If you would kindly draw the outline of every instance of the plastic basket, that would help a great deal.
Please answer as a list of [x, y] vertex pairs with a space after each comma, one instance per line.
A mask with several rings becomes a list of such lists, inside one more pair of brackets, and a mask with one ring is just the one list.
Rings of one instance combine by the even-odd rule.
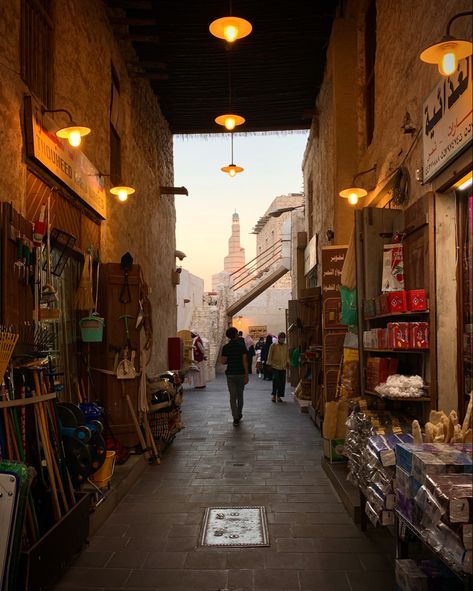
[[116, 452], [113, 450], [107, 450], [105, 460], [102, 466], [93, 474], [89, 478], [91, 482], [99, 488], [103, 488], [107, 486], [111, 479], [113, 474], [115, 463], [115, 458]]
[[82, 342], [101, 342], [103, 338], [104, 319], [98, 316], [92, 315], [82, 318], [79, 322], [81, 332]]

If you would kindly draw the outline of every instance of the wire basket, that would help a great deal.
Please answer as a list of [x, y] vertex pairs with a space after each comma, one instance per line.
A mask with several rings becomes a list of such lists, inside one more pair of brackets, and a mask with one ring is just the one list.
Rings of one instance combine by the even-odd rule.
[[0, 334], [0, 376], [2, 379], [9, 363], [19, 336], [17, 333], [3, 332], [3, 330]]

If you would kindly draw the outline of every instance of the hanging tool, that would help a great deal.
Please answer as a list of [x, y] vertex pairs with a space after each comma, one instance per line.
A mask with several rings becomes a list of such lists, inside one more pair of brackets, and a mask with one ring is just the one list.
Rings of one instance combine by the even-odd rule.
[[125, 314], [120, 316], [119, 315], [119, 319], [124, 321], [125, 328], [126, 346], [131, 352], [132, 349], [128, 320], [134, 318], [134, 316]]
[[50, 238], [51, 232], [50, 203], [51, 201], [49, 193], [48, 197], [47, 216], [47, 269], [46, 284], [42, 286], [40, 297], [40, 304], [50, 304], [58, 301], [57, 291], [51, 282], [51, 243]]
[[133, 256], [128, 252], [121, 257], [120, 267], [124, 274], [124, 282], [121, 289], [119, 299], [120, 303], [126, 304], [131, 302], [131, 294], [129, 286], [128, 277], [129, 273], [132, 268], [133, 264]]
[[138, 437], [141, 446], [143, 451], [147, 455], [147, 459], [150, 464], [155, 463], [160, 463], [160, 460], [154, 452], [152, 448], [147, 445], [140, 426], [134, 409], [133, 404], [128, 394], [127, 393], [126, 397], [130, 412]]

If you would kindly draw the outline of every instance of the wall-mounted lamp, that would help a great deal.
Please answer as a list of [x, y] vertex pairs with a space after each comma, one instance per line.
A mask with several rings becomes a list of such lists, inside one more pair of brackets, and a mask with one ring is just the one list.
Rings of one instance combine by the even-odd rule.
[[117, 196], [119, 201], [124, 202], [128, 199], [128, 196], [134, 193], [135, 193], [135, 189], [131, 187], [125, 186], [115, 186], [110, 189], [110, 193]]
[[215, 20], [209, 25], [209, 30], [212, 35], [218, 38], [223, 39], [230, 43], [247, 36], [252, 32], [252, 26], [250, 22], [241, 18], [233, 16], [227, 16]]
[[71, 113], [65, 109], [47, 109], [43, 107], [41, 108], [42, 113], [65, 113], [69, 119], [69, 125], [61, 128], [56, 132], [57, 137], [68, 140], [69, 144], [74, 147], [78, 147], [81, 143], [81, 138], [91, 133], [91, 129], [85, 126], [79, 126], [74, 123]]
[[164, 194], [174, 195], [176, 194], [189, 196], [188, 195], [188, 191], [184, 186], [182, 187], [160, 186], [160, 195], [166, 195]]
[[175, 257], [180, 258], [178, 259], [182, 261], [186, 256], [186, 254], [185, 253], [181, 251], [176, 249], [174, 255], [175, 253]]
[[356, 185], [356, 182], [359, 177], [369, 172], [376, 171], [376, 164], [373, 167], [364, 171], [359, 172], [353, 177], [352, 186], [339, 192], [339, 197], [346, 198], [351, 205], [356, 205], [358, 201], [361, 197], [367, 196], [368, 192], [363, 188]]
[[450, 29], [453, 22], [460, 17], [473, 15], [473, 10], [456, 14], [450, 19], [447, 25], [446, 35], [438, 42], [422, 51], [419, 57], [424, 62], [437, 65], [441, 75], [448, 76], [456, 71], [459, 60], [465, 58], [473, 53], [473, 44], [470, 40], [458, 39], [450, 35]]
[[227, 173], [230, 177], [234, 177], [239, 173], [244, 171], [244, 168], [238, 166], [233, 163], [233, 133], [231, 133], [231, 164], [227, 166], [222, 167], [220, 171]]
[[284, 213], [293, 211], [297, 209], [305, 208], [305, 204], [300, 204], [302, 205], [295, 206], [291, 206], [279, 208], [275, 210], [268, 212], [267, 216], [276, 218], [281, 216]]

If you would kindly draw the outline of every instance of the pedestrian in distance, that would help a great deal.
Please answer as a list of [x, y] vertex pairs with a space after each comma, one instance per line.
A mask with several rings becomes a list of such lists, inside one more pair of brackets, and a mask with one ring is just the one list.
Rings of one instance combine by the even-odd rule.
[[247, 335], [244, 339], [247, 350], [248, 360], [248, 373], [252, 375], [253, 358], [255, 355], [255, 351], [254, 342], [251, 336]]
[[208, 359], [205, 355], [205, 349], [201, 338], [196, 329], [191, 329], [192, 343], [192, 351], [193, 359], [196, 363], [199, 370], [193, 374], [193, 384], [195, 389], [203, 389], [206, 387], [205, 362]]
[[228, 366], [225, 372], [230, 398], [230, 405], [233, 418], [233, 425], [238, 426], [242, 418], [243, 400], [244, 387], [248, 382], [248, 356], [246, 347], [243, 339], [238, 334], [238, 330], [234, 327], [229, 327], [226, 332], [229, 342], [222, 347], [220, 358], [220, 363]]
[[261, 361], [263, 365], [263, 380], [272, 381], [272, 372], [271, 368], [267, 363], [270, 348], [272, 344], [272, 336], [267, 334], [266, 340], [264, 344], [261, 349]]
[[288, 347], [286, 343], [286, 336], [284, 332], [280, 332], [278, 335], [278, 339], [277, 343], [271, 345], [268, 356], [267, 364], [271, 366], [273, 372], [272, 387], [272, 402], [284, 402], [286, 375], [286, 370], [289, 364], [289, 356]]

